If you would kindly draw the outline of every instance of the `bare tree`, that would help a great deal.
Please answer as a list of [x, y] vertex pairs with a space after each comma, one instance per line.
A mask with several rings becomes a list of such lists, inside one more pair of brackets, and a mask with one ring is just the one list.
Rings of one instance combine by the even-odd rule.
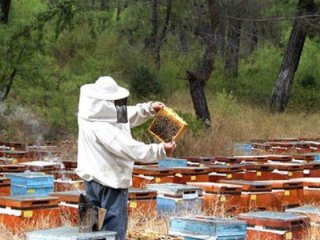
[[0, 1], [1, 9], [1, 21], [3, 24], [7, 24], [8, 23], [10, 10], [11, 4], [11, 0], [2, 0]]
[[160, 69], [161, 61], [160, 53], [161, 51], [161, 47], [163, 43], [165, 40], [168, 29], [170, 23], [172, 8], [172, 0], [167, 0], [166, 9], [166, 13], [163, 25], [161, 30], [159, 34], [159, 28], [158, 7], [158, 0], [152, 0], [151, 3], [151, 17], [152, 29], [151, 33], [150, 40], [147, 40], [149, 46], [147, 47], [151, 48], [151, 50], [154, 56], [155, 62], [158, 70]]
[[291, 89], [296, 70], [297, 70], [307, 33], [306, 31], [308, 24], [307, 19], [301, 16], [306, 15], [310, 15], [314, 13], [315, 9], [315, 5], [313, 0], [299, 0], [297, 10], [297, 16], [293, 24], [293, 25], [286, 52], [283, 59], [280, 69], [279, 75], [272, 92], [270, 104], [270, 110], [274, 112], [284, 112], [285, 109], [288, 102], [289, 96]]
[[214, 56], [216, 52], [216, 34], [218, 27], [218, 20], [219, 18], [216, 4], [216, 0], [207, 0], [210, 23], [206, 25], [203, 21], [206, 15], [202, 15], [202, 19], [199, 20], [198, 25], [199, 30], [197, 34], [202, 41], [204, 46], [204, 53], [202, 59], [194, 70], [187, 70], [187, 79], [189, 83], [190, 91], [196, 115], [204, 122], [205, 126], [210, 127], [211, 125], [211, 119], [205, 95], [205, 87], [208, 81], [213, 70]]
[[227, 40], [226, 55], [226, 59], [224, 69], [227, 74], [232, 76], [236, 76], [238, 75], [238, 71], [239, 53], [240, 49], [241, 29], [241, 13], [243, 9], [244, 9], [242, 5], [245, 4], [245, 0], [241, 0], [236, 3], [232, 2], [231, 12], [234, 14], [234, 18], [230, 18], [228, 22], [228, 35]]

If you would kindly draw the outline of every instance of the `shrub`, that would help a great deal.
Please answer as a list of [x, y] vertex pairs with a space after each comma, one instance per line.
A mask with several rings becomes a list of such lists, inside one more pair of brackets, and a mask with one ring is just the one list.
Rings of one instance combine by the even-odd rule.
[[140, 66], [135, 69], [130, 82], [130, 89], [131, 93], [137, 97], [139, 97], [143, 98], [150, 97], [156, 95], [158, 95], [162, 93], [162, 87], [155, 74], [154, 74], [145, 66]]

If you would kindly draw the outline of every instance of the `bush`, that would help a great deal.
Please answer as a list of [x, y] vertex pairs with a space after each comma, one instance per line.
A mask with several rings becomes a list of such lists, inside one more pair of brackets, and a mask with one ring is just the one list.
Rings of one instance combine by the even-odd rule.
[[135, 69], [135, 70], [130, 81], [130, 92], [134, 95], [139, 98], [152, 98], [152, 96], [159, 95], [162, 93], [162, 87], [156, 76], [145, 66], [140, 66]]

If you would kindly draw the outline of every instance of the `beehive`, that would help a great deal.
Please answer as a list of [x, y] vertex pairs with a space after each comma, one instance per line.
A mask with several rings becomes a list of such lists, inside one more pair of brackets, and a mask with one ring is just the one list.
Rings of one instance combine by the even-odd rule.
[[128, 213], [129, 215], [136, 214], [151, 215], [149, 214], [153, 215], [156, 214], [157, 204], [157, 199], [156, 201], [157, 195], [157, 191], [153, 190], [144, 189], [138, 188], [130, 188], [128, 194]]
[[158, 213], [163, 214], [176, 214], [178, 215], [188, 213], [186, 212], [197, 214], [201, 213], [202, 207], [202, 189], [199, 187], [192, 186], [184, 184], [176, 184], [169, 183], [165, 184], [147, 184], [145, 188], [152, 190], [156, 190], [158, 194], [157, 197], [157, 209]]
[[247, 225], [245, 221], [235, 219], [214, 217], [215, 216], [189, 216], [185, 217], [170, 217], [170, 221], [169, 234], [176, 236], [181, 236], [188, 237], [191, 239], [245, 239]]
[[58, 198], [50, 197], [39, 196], [23, 195], [18, 196], [9, 196], [0, 198], [0, 223], [11, 232], [19, 231], [25, 227], [28, 227], [28, 229], [32, 229], [45, 221], [49, 223], [53, 226], [57, 226], [61, 224], [60, 213], [58, 206]]
[[247, 231], [247, 239], [250, 240], [262, 239], [283, 240], [298, 240], [305, 239], [306, 233], [310, 223], [309, 217], [297, 214], [286, 212], [276, 212], [267, 211], [263, 212], [251, 212], [243, 214], [238, 215], [238, 219], [247, 221], [248, 226]]
[[47, 229], [43, 230], [39, 230], [31, 232], [26, 233], [27, 237], [28, 240], [68, 240], [72, 239], [77, 240], [90, 239], [94, 240], [95, 239], [116, 240], [116, 232], [108, 231], [101, 231], [85, 233], [80, 233], [78, 227], [59, 227], [57, 228]]
[[183, 134], [186, 130], [187, 126], [187, 123], [176, 113], [170, 108], [166, 107], [164, 107], [157, 113], [148, 129], [149, 132], [159, 140], [162, 142], [170, 142], [173, 140], [177, 141]]

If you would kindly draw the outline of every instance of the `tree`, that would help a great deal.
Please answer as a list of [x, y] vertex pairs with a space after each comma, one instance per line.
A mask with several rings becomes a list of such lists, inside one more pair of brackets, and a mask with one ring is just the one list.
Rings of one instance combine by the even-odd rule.
[[37, 52], [42, 50], [42, 40], [44, 32], [44, 27], [51, 22], [55, 16], [59, 19], [56, 22], [56, 38], [58, 38], [60, 32], [64, 30], [66, 27], [71, 25], [73, 14], [73, 0], [68, 0], [70, 1], [59, 2], [48, 10], [40, 13], [36, 16], [36, 20], [29, 25], [27, 25], [17, 30], [10, 37], [9, 35], [8, 46], [3, 47], [1, 54], [7, 57], [4, 66], [1, 66], [0, 81], [0, 102], [5, 101], [9, 94], [16, 76], [19, 75], [19, 68], [28, 62]]
[[245, 9], [241, 6], [243, 5], [245, 1], [244, 0], [240, 0], [237, 4], [232, 3], [232, 13], [234, 13], [234, 18], [230, 18], [228, 22], [228, 33], [226, 51], [226, 59], [224, 69], [227, 74], [232, 76], [236, 76], [238, 75], [238, 71], [239, 53], [240, 49], [241, 27], [241, 12]]
[[172, 0], [167, 0], [166, 8], [166, 12], [164, 22], [161, 30], [159, 34], [159, 26], [158, 9], [159, 5], [158, 4], [158, 0], [152, 0], [151, 3], [151, 17], [152, 29], [150, 39], [150, 43], [149, 47], [151, 50], [154, 56], [155, 62], [158, 70], [160, 69], [161, 59], [160, 55], [161, 47], [166, 37], [167, 32], [169, 25], [171, 17], [172, 7]]
[[[202, 59], [194, 70], [187, 70], [187, 79], [189, 83], [190, 92], [196, 115], [203, 121], [206, 127], [211, 127], [211, 119], [205, 95], [205, 87], [208, 81], [213, 70], [214, 56], [216, 52], [216, 33], [218, 28], [218, 24], [219, 18], [216, 4], [216, 0], [208, 0], [208, 12], [210, 21], [207, 25], [203, 22], [205, 18], [206, 14], [201, 14], [197, 27], [198, 29], [196, 33], [199, 37], [203, 43], [204, 47], [204, 51]], [[196, 4], [197, 11], [201, 12], [200, 11], [201, 6]]]
[[9, 23], [8, 22], [10, 9], [11, 4], [11, 0], [0, 0], [1, 10], [1, 22], [5, 24]]
[[288, 101], [294, 77], [299, 64], [300, 58], [304, 45], [307, 33], [306, 28], [307, 30], [308, 23], [306, 19], [302, 15], [312, 15], [315, 11], [315, 5], [313, 0], [299, 0], [297, 8], [297, 16], [293, 24], [291, 34], [288, 43], [286, 51], [280, 69], [277, 80], [273, 89], [272, 93], [269, 107], [272, 112], [284, 112]]

